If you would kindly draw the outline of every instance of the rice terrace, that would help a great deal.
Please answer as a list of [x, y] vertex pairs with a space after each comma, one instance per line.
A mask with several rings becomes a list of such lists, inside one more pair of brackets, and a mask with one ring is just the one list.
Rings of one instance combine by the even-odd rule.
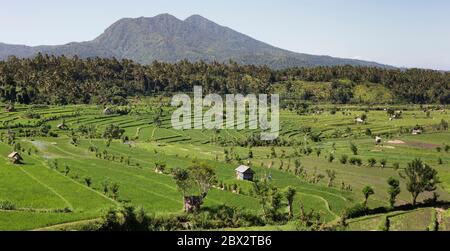
[[[147, 218], [145, 225], [156, 230], [200, 229], [285, 230], [317, 229], [369, 230], [450, 230], [450, 212], [447, 208], [450, 197], [450, 134], [448, 130], [449, 115], [445, 105], [392, 104], [363, 104], [368, 97], [347, 104], [313, 101], [320, 95], [329, 95], [327, 89], [351, 86], [353, 90], [378, 86], [374, 84], [354, 82], [348, 79], [336, 79], [329, 83], [282, 79], [274, 82], [269, 87], [281, 94], [280, 127], [279, 138], [273, 141], [260, 141], [258, 129], [226, 129], [220, 130], [172, 129], [170, 116], [176, 107], [171, 106], [169, 93], [125, 97], [115, 96], [105, 104], [25, 104], [5, 102], [0, 114], [1, 144], [0, 230], [80, 230], [115, 227], [118, 212], [127, 217]], [[419, 168], [427, 166], [436, 172], [417, 195], [417, 201], [413, 204], [412, 190], [406, 188], [409, 181], [407, 169], [419, 161]], [[236, 172], [239, 166], [246, 166], [242, 172], [251, 171], [253, 175], [239, 177]], [[309, 88], [316, 96], [305, 99], [304, 88]], [[381, 97], [394, 95], [388, 90], [381, 88]], [[191, 182], [182, 178], [188, 174], [198, 178]], [[68, 60], [64, 58], [47, 58], [61, 62]], [[195, 174], [193, 166], [204, 171]], [[192, 121], [198, 120], [193, 113]], [[297, 95], [304, 98], [293, 99]]]
[[[134, 237], [149, 244], [160, 243], [167, 247], [215, 247], [219, 237], [234, 238], [227, 247], [244, 246], [240, 241], [245, 237], [261, 242], [247, 246], [264, 247], [305, 242], [353, 245], [354, 238], [375, 245], [386, 245], [377, 233], [369, 234], [373, 241], [359, 237], [353, 232], [450, 231], [450, 49], [448, 1], [344, 1], [280, 1], [275, 4], [231, 0], [220, 4], [210, 1], [71, 1], [58, 5], [53, 1], [41, 0], [25, 4], [5, 1], [1, 4], [4, 27], [0, 30], [0, 235], [12, 231], [58, 232], [47, 241], [37, 238], [30, 242], [6, 237], [16, 243], [50, 242], [57, 247], [71, 243], [86, 245], [87, 241], [68, 241], [55, 236], [69, 231], [88, 232], [100, 243], [118, 244], [110, 234], [104, 242], [97, 239], [99, 232], [146, 231], [144, 238], [133, 232]], [[281, 49], [227, 27], [241, 29], [291, 50]], [[338, 232], [339, 237], [319, 241], [329, 232]], [[192, 12], [218, 19], [224, 26]], [[160, 11], [173, 10], [180, 18]], [[440, 243], [427, 238], [421, 244]], [[119, 240], [126, 246], [139, 241], [123, 241]]]

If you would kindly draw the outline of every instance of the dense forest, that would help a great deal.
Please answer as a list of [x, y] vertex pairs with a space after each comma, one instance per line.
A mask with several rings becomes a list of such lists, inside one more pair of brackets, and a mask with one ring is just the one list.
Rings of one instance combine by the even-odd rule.
[[[39, 54], [31, 59], [20, 59], [12, 57], [5, 61], [0, 61], [0, 99], [4, 102], [17, 102], [27, 104], [74, 104], [78, 103], [113, 104], [125, 104], [129, 96], [161, 94], [181, 91], [189, 93], [194, 85], [202, 85], [205, 92], [228, 93], [270, 93], [274, 84], [279, 83], [288, 85], [292, 81], [301, 80], [305, 81], [332, 82], [333, 96], [340, 95], [351, 95], [352, 85], [340, 83], [339, 79], [346, 79], [354, 83], [361, 83], [368, 82], [382, 85], [392, 91], [396, 103], [433, 103], [450, 104], [450, 73], [430, 70], [414, 69], [403, 70], [366, 67], [340, 66], [305, 68], [294, 68], [282, 70], [274, 70], [264, 66], [240, 65], [234, 62], [224, 63], [213, 63], [181, 61], [177, 63], [154, 62], [150, 65], [141, 65], [129, 60], [124, 60], [97, 58], [87, 59], [60, 57]], [[331, 100], [322, 100], [326, 102], [349, 102], [347, 98], [335, 98]]]

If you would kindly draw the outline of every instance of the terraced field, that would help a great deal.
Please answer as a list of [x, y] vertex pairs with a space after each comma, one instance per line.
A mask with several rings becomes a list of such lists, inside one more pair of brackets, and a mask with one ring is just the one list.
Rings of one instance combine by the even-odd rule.
[[[253, 158], [248, 157], [249, 147], [239, 145], [258, 130], [173, 130], [170, 124], [171, 108], [165, 106], [160, 127], [154, 124], [155, 111], [144, 104], [136, 104], [128, 115], [103, 115], [104, 107], [84, 105], [80, 106], [17, 106], [15, 112], [0, 112], [0, 131], [2, 135], [0, 145], [0, 201], [8, 201], [15, 205], [14, 209], [0, 210], [0, 230], [28, 230], [66, 223], [89, 220], [98, 218], [109, 208], [125, 201], [144, 208], [151, 214], [173, 214], [182, 212], [182, 198], [171, 176], [154, 172], [156, 162], [166, 162], [167, 168], [186, 167], [195, 159], [205, 160], [214, 168], [218, 180], [226, 184], [236, 184], [243, 190], [239, 193], [215, 188], [208, 195], [204, 206], [226, 205], [238, 207], [258, 213], [262, 210], [257, 199], [251, 195], [252, 186], [251, 182], [236, 180], [234, 171], [239, 161], [225, 162], [225, 150], [231, 151], [244, 162], [250, 164], [258, 177], [269, 176], [273, 185], [282, 189], [288, 186], [296, 187], [297, 193], [294, 202], [294, 213], [298, 214], [300, 201], [307, 211], [316, 210], [327, 223], [336, 222], [345, 209], [363, 200], [362, 188], [368, 184], [374, 188], [375, 194], [369, 198], [368, 206], [373, 208], [387, 206], [387, 178], [396, 176], [401, 182], [401, 192], [397, 201], [398, 205], [410, 203], [411, 197], [406, 188], [402, 170], [413, 158], [419, 158], [439, 171], [441, 182], [437, 190], [440, 200], [450, 201], [450, 153], [444, 150], [446, 144], [450, 144], [450, 132], [432, 129], [442, 120], [450, 121], [450, 116], [446, 112], [434, 110], [428, 116], [417, 107], [411, 107], [403, 112], [402, 119], [390, 121], [383, 109], [366, 111], [364, 107], [348, 106], [339, 107], [340, 111], [333, 115], [327, 111], [329, 106], [320, 107], [325, 112], [302, 115], [284, 109], [281, 113], [281, 123], [280, 138], [288, 142], [304, 142], [293, 146], [277, 146], [273, 157], [271, 147], [255, 147], [251, 149]], [[423, 230], [430, 224], [432, 208], [391, 216], [391, 230]], [[373, 215], [350, 222], [350, 230], [375, 230], [386, 215]], [[112, 123], [123, 129], [128, 141], [114, 140], [110, 143], [101, 137], [101, 133]], [[357, 145], [363, 166], [339, 163], [339, 158], [343, 155], [353, 156], [349, 146], [349, 141]], [[7, 157], [14, 149], [14, 145], [7, 143], [12, 131], [16, 142], [20, 147], [19, 152], [23, 158], [23, 165], [12, 165]], [[324, 175], [317, 183], [293, 174], [295, 159], [299, 159], [308, 176]], [[105, 183], [118, 185], [118, 200], [103, 191]], [[50, 133], [46, 136], [32, 136], [31, 131], [40, 129], [46, 124], [50, 126]], [[95, 127], [96, 137], [81, 136], [80, 127]], [[417, 125], [424, 127], [424, 135], [410, 135], [409, 130]], [[329, 188], [326, 170], [334, 170], [337, 176]], [[381, 144], [375, 144], [373, 137], [366, 135], [366, 129], [383, 138]], [[367, 123], [356, 125], [354, 118], [367, 113]], [[296, 155], [297, 150], [310, 147], [311, 154]], [[370, 168], [366, 161], [370, 158], [377, 159], [377, 164]], [[310, 134], [320, 134], [319, 140], [311, 141]], [[429, 192], [419, 197], [419, 201], [431, 197]], [[382, 169], [379, 163], [383, 158], [388, 162]], [[30, 118], [29, 113], [38, 114], [40, 118]], [[66, 130], [57, 129], [62, 124], [67, 126]], [[340, 189], [343, 183], [352, 189]], [[329, 162], [330, 155], [334, 156], [334, 160]], [[305, 133], [307, 126], [312, 131]], [[273, 226], [276, 230], [284, 226]], [[444, 216], [442, 226], [446, 225]]]

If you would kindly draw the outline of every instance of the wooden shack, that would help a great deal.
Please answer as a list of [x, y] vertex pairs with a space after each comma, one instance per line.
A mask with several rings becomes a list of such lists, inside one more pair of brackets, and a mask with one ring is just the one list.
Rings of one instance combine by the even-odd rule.
[[22, 164], [22, 161], [23, 159], [18, 152], [13, 152], [9, 154], [8, 157], [14, 165], [15, 164]]
[[254, 171], [248, 166], [242, 165], [235, 169], [236, 173], [236, 178], [239, 180], [244, 180], [253, 181]]

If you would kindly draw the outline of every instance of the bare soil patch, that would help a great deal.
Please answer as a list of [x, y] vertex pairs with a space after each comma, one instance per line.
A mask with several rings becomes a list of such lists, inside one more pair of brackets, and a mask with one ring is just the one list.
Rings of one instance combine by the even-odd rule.
[[389, 144], [402, 144], [407, 146], [420, 148], [429, 149], [433, 149], [440, 146], [441, 145], [436, 144], [428, 143], [413, 141], [392, 140], [391, 141], [386, 142]]
[[414, 147], [430, 149], [433, 149], [440, 146], [441, 145], [428, 143], [420, 142], [408, 141], [407, 140], [406, 145]]
[[401, 140], [390, 140], [392, 141], [388, 141], [387, 143], [392, 144], [405, 144], [405, 142]]

